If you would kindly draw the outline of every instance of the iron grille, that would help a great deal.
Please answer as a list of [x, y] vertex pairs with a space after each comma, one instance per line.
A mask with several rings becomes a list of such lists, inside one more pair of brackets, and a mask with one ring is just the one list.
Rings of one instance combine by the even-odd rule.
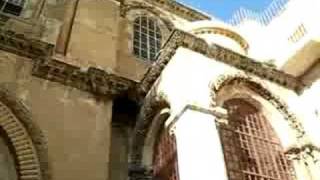
[[233, 99], [226, 102], [224, 105], [229, 114], [229, 125], [220, 128], [220, 135], [223, 147], [229, 179], [232, 180], [294, 180], [295, 178], [292, 164], [286, 157], [279, 141], [273, 129], [261, 112], [251, 104], [242, 99]]
[[170, 135], [167, 130], [162, 130], [158, 139], [158, 141], [155, 147], [154, 161], [154, 165], [153, 169], [154, 177], [157, 180], [179, 180], [178, 173], [177, 154], [176, 141], [174, 135]]

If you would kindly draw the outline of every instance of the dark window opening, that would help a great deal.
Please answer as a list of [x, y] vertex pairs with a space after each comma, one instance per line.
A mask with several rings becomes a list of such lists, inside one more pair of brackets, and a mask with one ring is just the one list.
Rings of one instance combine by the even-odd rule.
[[25, 0], [0, 0], [0, 11], [5, 13], [17, 16], [21, 16], [20, 15], [24, 7]]

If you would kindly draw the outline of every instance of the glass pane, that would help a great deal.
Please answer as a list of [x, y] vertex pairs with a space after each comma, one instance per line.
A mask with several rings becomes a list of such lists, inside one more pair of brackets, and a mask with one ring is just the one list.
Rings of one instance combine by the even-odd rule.
[[138, 56], [140, 55], [140, 51], [138, 47], [134, 47], [134, 54]]
[[148, 55], [147, 51], [142, 50], [140, 55], [141, 55], [142, 58], [148, 59]]
[[148, 33], [147, 28], [143, 27], [142, 26], [141, 31], [142, 33], [147, 34]]
[[155, 26], [155, 25], [154, 21], [150, 20], [149, 21], [149, 28], [150, 30], [154, 30]]

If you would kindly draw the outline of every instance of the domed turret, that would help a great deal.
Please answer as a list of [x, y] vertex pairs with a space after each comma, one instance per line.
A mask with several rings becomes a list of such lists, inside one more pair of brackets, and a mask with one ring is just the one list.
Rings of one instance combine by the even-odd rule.
[[214, 43], [232, 50], [239, 53], [244, 54], [246, 54], [249, 47], [249, 46], [245, 39], [234, 30], [234, 27], [228, 25], [222, 22], [220, 22], [216, 20], [210, 21], [199, 21], [191, 23], [185, 28], [185, 30], [206, 40], [209, 44], [213, 44]]

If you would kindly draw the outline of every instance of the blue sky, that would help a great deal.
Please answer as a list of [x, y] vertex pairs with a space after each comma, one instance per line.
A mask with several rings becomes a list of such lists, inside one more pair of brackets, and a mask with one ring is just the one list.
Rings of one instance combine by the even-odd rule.
[[223, 20], [228, 20], [232, 15], [238, 8], [242, 7], [256, 11], [262, 11], [273, 1], [271, 0], [176, 0], [178, 1], [188, 5], [194, 7]]

